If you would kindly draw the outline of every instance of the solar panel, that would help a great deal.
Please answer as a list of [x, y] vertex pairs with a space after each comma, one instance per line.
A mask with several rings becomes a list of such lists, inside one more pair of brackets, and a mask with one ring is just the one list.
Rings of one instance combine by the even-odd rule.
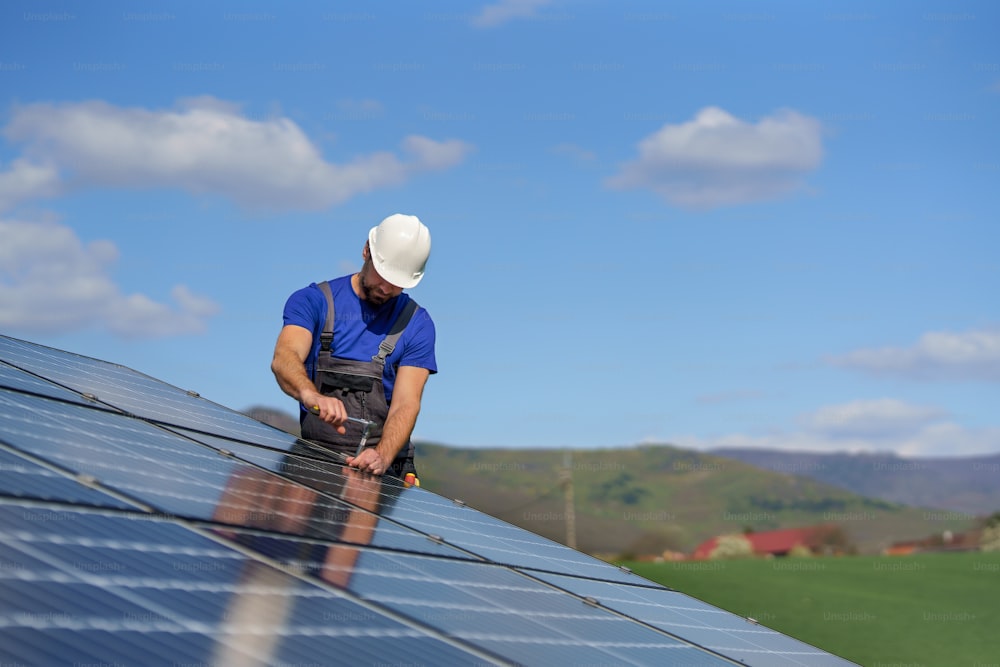
[[374, 477], [346, 468], [339, 456], [198, 396], [118, 365], [0, 335], [0, 664], [397, 665], [587, 664], [618, 665], [848, 665], [852, 663], [599, 560], [392, 477]]

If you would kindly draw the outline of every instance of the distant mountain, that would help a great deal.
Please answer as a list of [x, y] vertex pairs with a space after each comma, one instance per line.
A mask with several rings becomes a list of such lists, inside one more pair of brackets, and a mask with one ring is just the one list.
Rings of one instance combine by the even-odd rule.
[[[649, 445], [631, 448], [572, 451], [568, 469], [572, 476], [577, 547], [590, 553], [610, 555], [660, 553], [667, 549], [690, 552], [701, 542], [716, 535], [833, 523], [840, 526], [860, 552], [876, 552], [896, 541], [920, 538], [947, 530], [962, 531], [974, 524], [973, 518], [946, 512], [930, 511], [865, 497], [810, 478], [773, 472], [729, 458], [662, 445]], [[546, 537], [567, 544], [568, 515], [564, 483], [567, 478], [565, 452], [552, 449], [496, 449], [462, 448], [417, 442], [418, 468], [423, 487]]]
[[932, 508], [973, 515], [987, 515], [1000, 510], [1000, 455], [954, 458], [903, 458], [890, 454], [815, 453], [733, 448], [712, 450], [712, 454], [740, 461], [771, 471], [804, 476], [869, 497], [912, 506]]

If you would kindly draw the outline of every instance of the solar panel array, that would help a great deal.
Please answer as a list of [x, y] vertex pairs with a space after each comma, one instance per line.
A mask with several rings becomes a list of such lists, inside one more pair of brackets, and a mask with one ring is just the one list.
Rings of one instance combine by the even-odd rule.
[[121, 366], [0, 335], [0, 665], [368, 665], [764, 665], [768, 667], [852, 664], [834, 655], [392, 477], [377, 478], [344, 467], [340, 458], [293, 436], [183, 390]]

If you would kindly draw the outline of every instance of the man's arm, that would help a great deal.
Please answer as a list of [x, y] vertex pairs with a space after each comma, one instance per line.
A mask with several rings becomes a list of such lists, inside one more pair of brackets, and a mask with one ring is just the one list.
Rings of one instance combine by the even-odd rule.
[[341, 434], [346, 433], [346, 429], [343, 424], [347, 416], [346, 409], [338, 398], [322, 396], [305, 370], [305, 362], [312, 348], [313, 338], [311, 331], [296, 325], [284, 325], [277, 340], [271, 367], [279, 386], [284, 392], [304, 405], [307, 409], [318, 408], [320, 419], [334, 425]]
[[384, 473], [410, 438], [420, 410], [423, 389], [430, 373], [428, 369], [411, 366], [400, 366], [397, 371], [389, 410], [379, 443], [376, 447], [366, 449], [356, 457], [346, 457], [348, 465], [380, 475]]

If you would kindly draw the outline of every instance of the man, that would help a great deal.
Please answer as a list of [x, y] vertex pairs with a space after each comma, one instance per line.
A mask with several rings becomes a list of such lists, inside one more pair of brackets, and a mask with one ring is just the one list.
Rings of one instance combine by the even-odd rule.
[[[402, 479], [409, 472], [415, 473], [410, 437], [420, 410], [423, 390], [428, 376], [436, 371], [434, 321], [402, 290], [415, 287], [422, 278], [430, 250], [430, 232], [416, 216], [394, 214], [372, 229], [362, 250], [363, 266], [358, 273], [299, 289], [288, 298], [283, 313], [284, 324], [277, 341], [271, 368], [282, 391], [299, 401], [302, 436], [344, 454], [348, 465], [379, 476], [388, 472]], [[373, 421], [377, 425], [366, 441], [367, 447], [355, 456], [364, 427], [347, 417]]]

